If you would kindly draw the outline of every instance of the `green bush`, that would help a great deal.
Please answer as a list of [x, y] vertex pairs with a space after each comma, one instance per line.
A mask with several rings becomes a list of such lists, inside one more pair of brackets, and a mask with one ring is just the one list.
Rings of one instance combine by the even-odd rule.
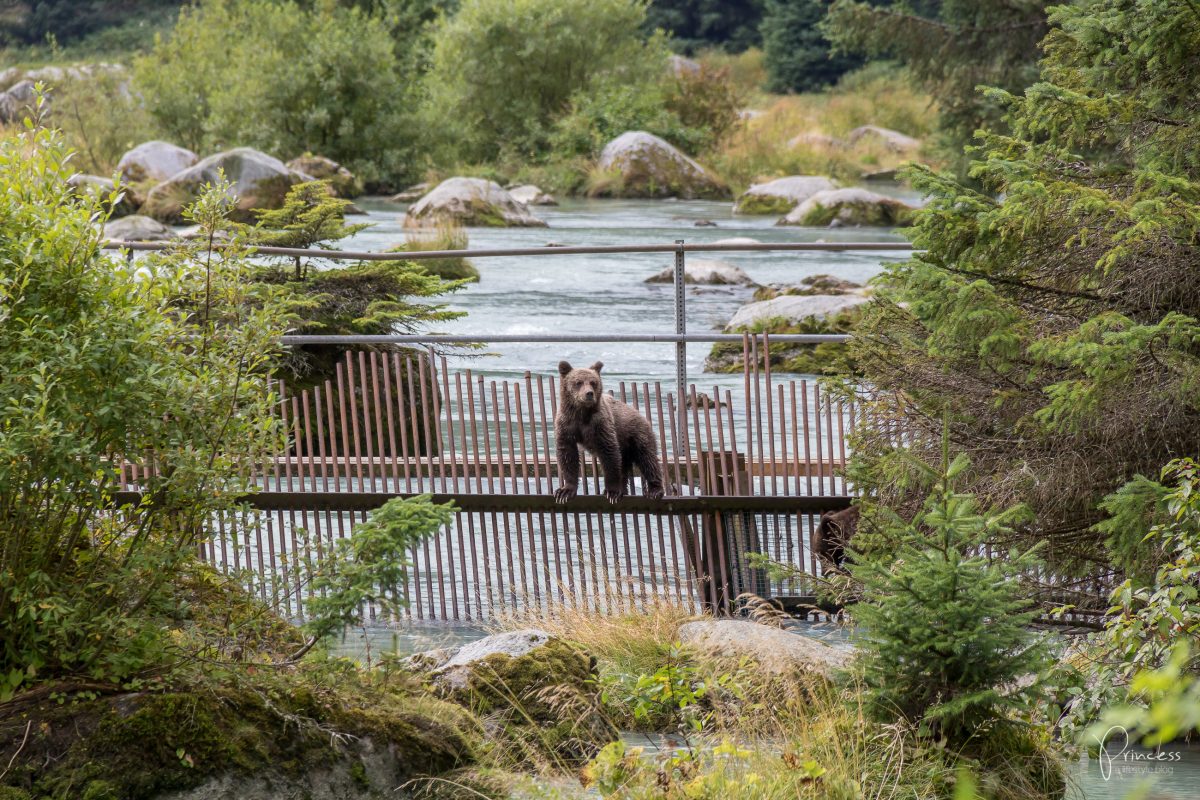
[[[33, 680], [76, 679], [105, 683], [122, 681], [173, 659], [163, 618], [182, 614], [174, 584], [209, 536], [211, 519], [253, 488], [252, 466], [282, 446], [282, 434], [271, 415], [270, 354], [281, 331], [274, 303], [262, 296], [253, 306], [245, 301], [247, 262], [235, 239], [220, 259], [191, 248], [144, 259], [134, 267], [102, 253], [96, 219], [104, 219], [99, 199], [73, 197], [65, 182], [74, 170], [59, 134], [33, 125], [21, 135], [0, 139], [0, 409], [0, 518], [4, 532], [0, 552], [0, 702]], [[140, 465], [144, 502], [114, 514], [109, 499], [125, 483], [118, 465], [127, 459]], [[208, 230], [219, 224], [229, 201], [220, 185], [191, 208], [191, 217]]]
[[851, 609], [861, 628], [861, 662], [875, 715], [884, 722], [898, 717], [917, 724], [922, 733], [963, 744], [1006, 711], [1026, 707], [1033, 690], [1020, 687], [1016, 679], [1038, 670], [1044, 659], [1042, 647], [1028, 628], [1036, 613], [1014, 588], [1018, 576], [1038, 564], [1032, 549], [993, 559], [985, 555], [986, 544], [1008, 531], [1008, 526], [1025, 512], [1018, 506], [997, 514], [980, 513], [973, 496], [955, 493], [954, 483], [970, 466], [963, 455], [950, 462], [945, 443], [941, 470], [914, 462], [914, 466], [933, 487], [921, 510], [909, 521], [883, 510], [871, 521], [879, 526], [869, 544], [854, 555], [853, 576], [863, 583], [863, 599]]
[[236, 146], [253, 146], [285, 160], [310, 152], [333, 158], [370, 183], [393, 183], [413, 176], [415, 81], [411, 76], [420, 56], [420, 28], [396, 31], [382, 16], [326, 3], [309, 10], [289, 0], [205, 0], [182, 11], [172, 35], [158, 41], [152, 53], [136, 61], [137, 85], [146, 98], [147, 107], [171, 139], [200, 153]]
[[52, 100], [51, 121], [64, 135], [66, 145], [75, 152], [74, 166], [81, 172], [109, 177], [113, 174], [122, 155], [139, 144], [155, 138], [158, 132], [157, 124], [147, 112], [140, 98], [134, 95], [128, 74], [124, 72], [98, 71], [87, 78], [71, 79], [49, 88]]
[[434, 31], [432, 60], [427, 82], [426, 110], [432, 145], [444, 149], [443, 162], [493, 160], [502, 155], [532, 156], [543, 154], [556, 120], [598, 87], [626, 86], [636, 91], [650, 87], [666, 70], [666, 49], [660, 37], [645, 38], [641, 32], [646, 7], [635, 0], [467, 0], [453, 17], [444, 17]]

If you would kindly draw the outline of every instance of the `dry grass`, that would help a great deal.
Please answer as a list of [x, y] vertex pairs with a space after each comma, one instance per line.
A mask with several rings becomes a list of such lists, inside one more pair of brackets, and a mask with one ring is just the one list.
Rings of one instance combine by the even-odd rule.
[[[432, 228], [411, 229], [406, 232], [404, 244], [396, 250], [411, 252], [417, 251], [466, 250], [469, 242], [467, 230], [457, 222], [445, 221]], [[467, 258], [447, 258], [443, 259], [423, 259], [418, 262], [428, 272], [447, 280], [465, 280], [476, 282], [481, 278], [478, 270]]]
[[[880, 142], [867, 138], [851, 146], [840, 140], [855, 127], [871, 124], [887, 128], [924, 140], [933, 132], [937, 114], [929, 97], [914, 90], [901, 72], [868, 69], [847, 77], [841, 84], [827, 92], [792, 96], [760, 96], [760, 115], [746, 121], [717, 152], [708, 156], [709, 164], [736, 188], [742, 189], [759, 180], [795, 174], [825, 175], [845, 179], [858, 179], [863, 172], [894, 168], [911, 159], [930, 161], [932, 154], [927, 144], [919, 154], [894, 153]], [[795, 141], [806, 135], [810, 141]]]
[[[501, 630], [536, 627], [563, 638], [583, 644], [605, 671], [629, 673], [652, 672], [661, 666], [665, 655], [676, 640], [679, 626], [685, 622], [705, 617], [668, 598], [648, 598], [638, 610], [624, 610], [608, 614], [598, 613], [595, 609], [559, 602], [544, 609], [532, 608], [508, 613], [494, 622], [494, 627]], [[618, 589], [612, 588], [609, 596], [620, 596]]]

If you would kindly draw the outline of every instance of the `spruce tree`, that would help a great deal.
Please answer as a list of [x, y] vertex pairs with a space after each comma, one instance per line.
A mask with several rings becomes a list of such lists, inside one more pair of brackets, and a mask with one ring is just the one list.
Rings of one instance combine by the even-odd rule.
[[776, 92], [805, 92], [818, 90], [834, 83], [845, 73], [862, 65], [863, 59], [859, 56], [831, 52], [831, 46], [820, 26], [830, 5], [830, 0], [767, 0], [762, 27], [764, 62], [768, 72], [768, 90]]
[[[973, 467], [963, 486], [996, 507], [1020, 500], [1029, 503], [1036, 516], [1013, 536], [1049, 540], [1046, 559], [1078, 565], [1109, 559], [1115, 534], [1093, 527], [1103, 516], [1097, 502], [1137, 473], [1152, 474], [1163, 462], [1200, 452], [1200, 94], [1200, 12], [1194, 3], [1167, 0], [1085, 0], [1052, 10], [1042, 80], [1019, 95], [993, 89], [988, 98], [1007, 109], [1010, 133], [988, 133], [975, 152], [971, 174], [987, 191], [977, 191], [944, 174], [916, 167], [911, 174], [915, 187], [930, 196], [911, 236], [923, 253], [885, 270], [852, 346], [865, 377], [863, 394], [870, 420], [856, 451], [855, 479], [889, 506], [914, 509], [921, 499], [904, 481], [911, 472], [899, 452], [936, 453], [945, 414], [955, 448], [971, 455]], [[1125, 566], [1155, 555], [1127, 541], [1118, 552]]]
[[831, 7], [824, 29], [839, 50], [872, 58], [893, 58], [907, 67], [918, 83], [938, 101], [938, 122], [951, 153], [958, 153], [979, 127], [1000, 125], [1004, 106], [978, 91], [980, 86], [992, 86], [1018, 92], [1037, 80], [1038, 44], [1047, 31], [1046, 10], [1051, 0], [916, 0], [912, 2], [865, 2], [861, 0], [837, 0]]
[[1016, 687], [1015, 680], [1042, 665], [1043, 649], [1028, 627], [1036, 612], [1014, 587], [1018, 576], [1036, 566], [1035, 548], [994, 559], [985, 556], [986, 543], [1026, 512], [1020, 505], [996, 514], [981, 512], [974, 497], [956, 492], [954, 483], [966, 473], [970, 462], [962, 454], [952, 461], [945, 455], [939, 470], [916, 461], [912, 462], [933, 489], [911, 520], [889, 515], [865, 552], [856, 554], [853, 576], [863, 584], [863, 600], [851, 607], [860, 629], [861, 664], [875, 715], [884, 722], [900, 717], [918, 725], [921, 733], [960, 743], [975, 734], [984, 723], [1000, 718], [1006, 710], [1023, 708], [1030, 693]]

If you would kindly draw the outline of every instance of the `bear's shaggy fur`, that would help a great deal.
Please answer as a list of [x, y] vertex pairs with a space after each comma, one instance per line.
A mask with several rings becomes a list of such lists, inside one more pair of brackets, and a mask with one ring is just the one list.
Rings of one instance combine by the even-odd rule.
[[845, 549], [849, 546], [857, 530], [859, 519], [859, 510], [856, 506], [841, 510], [826, 512], [822, 515], [812, 537], [813, 550], [827, 570], [833, 572], [844, 572], [842, 565], [846, 559]]
[[587, 369], [574, 369], [566, 360], [559, 363], [560, 383], [560, 400], [555, 423], [560, 486], [555, 493], [556, 502], [565, 503], [576, 495], [580, 470], [579, 444], [598, 457], [605, 475], [605, 495], [610, 502], [615, 503], [624, 495], [635, 464], [642, 476], [645, 495], [653, 499], [664, 497], [664, 487], [656, 440], [650, 422], [631, 406], [604, 393], [600, 373], [604, 363], [597, 362]]

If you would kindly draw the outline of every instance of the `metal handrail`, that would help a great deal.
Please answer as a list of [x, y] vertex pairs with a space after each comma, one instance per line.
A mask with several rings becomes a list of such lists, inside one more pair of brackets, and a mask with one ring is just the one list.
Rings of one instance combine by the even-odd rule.
[[[602, 254], [657, 253], [700, 252], [758, 252], [781, 251], [801, 252], [894, 251], [907, 252], [915, 250], [909, 242], [794, 242], [790, 243], [678, 244], [655, 244], [566, 246], [548, 245], [531, 248], [486, 248], [478, 249], [382, 252], [330, 250], [247, 245], [255, 254], [316, 258], [333, 260], [390, 261], [461, 258]], [[100, 246], [107, 250], [158, 251], [177, 249], [182, 246], [180, 242], [138, 242], [106, 240]], [[228, 245], [217, 241], [212, 247], [218, 250]]]
[[483, 344], [506, 343], [621, 343], [638, 342], [661, 343], [688, 343], [741, 342], [748, 336], [766, 337], [770, 342], [801, 344], [837, 343], [849, 341], [850, 336], [846, 334], [646, 334], [535, 334], [531, 335], [511, 334], [466, 334], [340, 335], [285, 335], [279, 339], [281, 345], [331, 344], [359, 345], [368, 344], [461, 344], [478, 343]]

